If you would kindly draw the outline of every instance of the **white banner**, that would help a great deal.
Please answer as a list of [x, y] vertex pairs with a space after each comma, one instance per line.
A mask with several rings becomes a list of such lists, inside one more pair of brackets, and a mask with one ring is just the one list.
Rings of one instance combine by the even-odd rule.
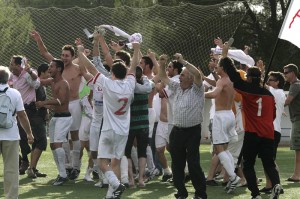
[[299, 49], [300, 47], [300, 5], [299, 0], [291, 0], [290, 6], [289, 7], [278, 37], [281, 39], [286, 40], [292, 43], [298, 47]]

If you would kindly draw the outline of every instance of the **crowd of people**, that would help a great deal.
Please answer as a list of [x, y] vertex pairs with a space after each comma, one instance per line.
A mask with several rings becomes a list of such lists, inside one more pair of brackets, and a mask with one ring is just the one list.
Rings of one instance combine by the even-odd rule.
[[[259, 60], [255, 66], [249, 64], [247, 50], [238, 54], [229, 50], [233, 40], [223, 43], [220, 38], [215, 39], [216, 48], [208, 56], [209, 60], [208, 67], [210, 74], [206, 77], [201, 69], [184, 59], [182, 54], [176, 52], [171, 60], [165, 54], [158, 56], [150, 50], [143, 56], [138, 42], [132, 42], [133, 55], [124, 50], [124, 46], [112, 41], [107, 45], [104, 32], [97, 28], [93, 35], [93, 50], [86, 50], [80, 38], [75, 39], [76, 50], [72, 45], [62, 46], [60, 59], [54, 58], [47, 49], [39, 32], [33, 31], [29, 34], [36, 42], [41, 55], [50, 63], [42, 64], [35, 70], [27, 61], [25, 57], [17, 55], [12, 56], [9, 67], [0, 66], [0, 124], [0, 149], [4, 162], [4, 193], [6, 198], [18, 198], [18, 176], [26, 173], [29, 178], [45, 177], [48, 175], [38, 170], [38, 162], [47, 145], [46, 124], [48, 128], [50, 146], [58, 174], [57, 178], [52, 182], [54, 186], [62, 185], [69, 180], [77, 180], [82, 170], [81, 163], [84, 148], [88, 153], [88, 162], [84, 177], [86, 181], [98, 181], [95, 186], [107, 189], [106, 199], [120, 199], [126, 188], [143, 187], [156, 176], [162, 175], [161, 181], [173, 184], [177, 191], [174, 195], [176, 199], [184, 199], [189, 196], [185, 185], [190, 179], [195, 190], [193, 199], [207, 199], [206, 186], [219, 186], [216, 177], [222, 176], [226, 193], [233, 194], [238, 186], [247, 186], [251, 193], [251, 199], [261, 199], [260, 193], [269, 193], [271, 199], [276, 199], [284, 192], [280, 182], [278, 166], [275, 161], [277, 150], [281, 135], [281, 118], [284, 113], [284, 106], [289, 106], [290, 116], [292, 124], [291, 149], [295, 151], [295, 167], [293, 175], [286, 180], [293, 182], [300, 182], [300, 130], [300, 82], [297, 77], [299, 71], [296, 65], [290, 64], [283, 67], [283, 73], [272, 71], [266, 74], [263, 61]], [[200, 165], [200, 155], [199, 151], [205, 98], [212, 99], [209, 127], [211, 134], [211, 165], [206, 177]], [[266, 178], [266, 185], [260, 190], [254, 167], [257, 157], [261, 158]], [[286, 81], [291, 84], [287, 98], [283, 90]], [[4, 109], [6, 95], [11, 99], [9, 109]], [[170, 167], [165, 154], [166, 149], [172, 158]], [[48, 85], [51, 89], [51, 96], [47, 97], [45, 89]], [[10, 116], [13, 125], [2, 124]], [[262, 81], [267, 74], [267, 83]], [[110, 48], [115, 52], [112, 56]], [[49, 109], [53, 113], [50, 118]]]

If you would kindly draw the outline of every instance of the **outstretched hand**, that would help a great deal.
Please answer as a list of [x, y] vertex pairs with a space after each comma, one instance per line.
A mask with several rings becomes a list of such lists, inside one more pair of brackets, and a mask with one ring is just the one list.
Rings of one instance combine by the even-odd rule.
[[159, 61], [159, 66], [161, 67], [165, 67], [168, 60], [168, 56], [166, 54], [162, 54], [159, 58], [158, 63]]
[[175, 52], [174, 57], [179, 63], [183, 63], [183, 58], [182, 54], [178, 53], [176, 53]]
[[40, 40], [41, 40], [41, 36], [40, 35], [37, 31], [34, 30], [29, 33], [29, 34], [36, 42]]

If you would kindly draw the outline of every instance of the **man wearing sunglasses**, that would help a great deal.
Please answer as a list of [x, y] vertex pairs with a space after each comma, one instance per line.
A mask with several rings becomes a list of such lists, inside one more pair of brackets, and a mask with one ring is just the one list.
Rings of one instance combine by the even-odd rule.
[[287, 179], [287, 181], [295, 182], [299, 182], [300, 180], [300, 174], [299, 176], [300, 170], [300, 82], [298, 78], [297, 77], [299, 71], [297, 66], [293, 64], [289, 64], [283, 67], [284, 71], [285, 80], [290, 83], [289, 93], [285, 102], [285, 106], [288, 105], [289, 107], [290, 119], [292, 123], [292, 130], [291, 135], [290, 148], [291, 150], [295, 150], [295, 161], [294, 172], [292, 176]]

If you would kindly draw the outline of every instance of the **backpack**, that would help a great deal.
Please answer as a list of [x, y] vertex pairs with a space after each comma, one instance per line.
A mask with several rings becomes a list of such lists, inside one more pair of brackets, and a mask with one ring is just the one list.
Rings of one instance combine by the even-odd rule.
[[8, 89], [8, 87], [1, 91], [0, 92], [0, 128], [8, 129], [9, 128], [13, 127], [13, 125], [14, 121], [13, 116], [15, 113], [12, 108], [12, 103], [10, 98], [6, 93], [6, 92]]

